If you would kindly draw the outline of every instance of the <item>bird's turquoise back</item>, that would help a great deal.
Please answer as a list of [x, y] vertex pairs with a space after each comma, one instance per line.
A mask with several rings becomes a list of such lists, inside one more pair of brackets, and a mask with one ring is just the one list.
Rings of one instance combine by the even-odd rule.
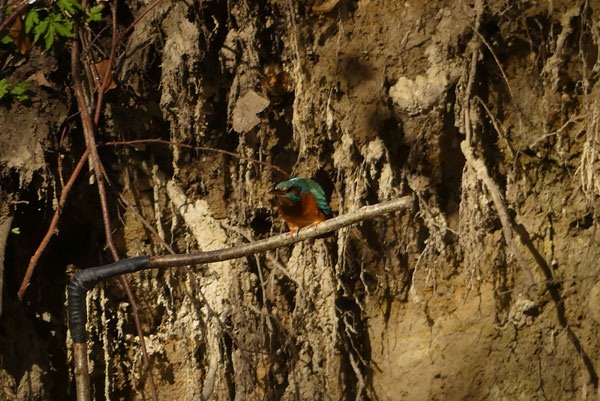
[[[327, 201], [324, 191], [320, 185], [314, 180], [306, 178], [293, 178], [283, 182], [281, 182], [275, 186], [279, 189], [296, 187], [300, 192], [305, 194], [312, 193], [315, 198], [318, 207], [328, 218], [332, 217], [332, 213]], [[296, 202], [300, 201], [300, 197], [292, 193], [289, 193], [285, 196]]]

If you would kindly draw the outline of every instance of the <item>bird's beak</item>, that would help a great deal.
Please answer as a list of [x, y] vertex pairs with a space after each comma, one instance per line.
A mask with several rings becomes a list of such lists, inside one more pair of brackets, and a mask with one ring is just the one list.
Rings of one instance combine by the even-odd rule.
[[276, 195], [284, 195], [288, 192], [284, 189], [281, 189], [275, 188], [268, 192], [271, 194]]

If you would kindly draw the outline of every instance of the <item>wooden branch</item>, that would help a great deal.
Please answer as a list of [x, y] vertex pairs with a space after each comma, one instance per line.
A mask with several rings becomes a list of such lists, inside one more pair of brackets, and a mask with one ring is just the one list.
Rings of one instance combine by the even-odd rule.
[[[0, 22], [0, 32], [2, 32], [9, 24], [13, 22], [16, 18], [21, 16], [29, 5], [29, 0], [25, 0], [17, 4], [9, 15]], [[0, 13], [4, 13], [5, 8], [0, 9]]]
[[4, 219], [0, 219], [0, 244], [2, 244], [0, 247], [0, 317], [2, 317], [3, 303], [2, 304], [3, 296], [4, 280], [5, 256], [6, 246], [8, 237], [11, 232], [11, 227], [14, 217], [9, 215]]
[[289, 245], [319, 236], [359, 222], [407, 208], [411, 205], [413, 199], [409, 196], [369, 206], [365, 206], [355, 211], [325, 221], [314, 227], [300, 229], [295, 236], [291, 236], [287, 233], [235, 247], [192, 254], [187, 254], [156, 256], [150, 256], [150, 268], [175, 267], [193, 264], [210, 263], [243, 257]]
[[186, 266], [191, 264], [208, 263], [243, 257], [289, 245], [319, 236], [359, 222], [408, 208], [413, 204], [410, 196], [400, 198], [370, 206], [366, 206], [344, 215], [320, 223], [316, 226], [299, 230], [293, 238], [288, 233], [230, 248], [193, 254], [158, 256], [145, 256], [123, 260], [107, 265], [85, 269], [77, 272], [69, 284], [68, 294], [69, 323], [74, 349], [74, 357], [76, 368], [75, 376], [76, 380], [78, 401], [90, 401], [89, 377], [87, 373], [87, 363], [85, 327], [87, 319], [86, 302], [86, 293], [97, 283], [108, 278], [124, 274], [155, 268]]
[[534, 285], [534, 279], [532, 273], [518, 247], [513, 234], [516, 231], [514, 222], [509, 212], [507, 203], [502, 195], [499, 187], [489, 174], [488, 170], [483, 161], [475, 157], [471, 146], [469, 146], [466, 140], [461, 143], [461, 149], [469, 166], [473, 168], [478, 179], [482, 181], [488, 190], [492, 197], [493, 202], [501, 222], [504, 238], [509, 248], [516, 258], [520, 266], [527, 275], [530, 285]]
[[23, 297], [38, 261], [54, 233], [71, 189], [75, 181], [82, 169], [88, 158], [89, 153], [89, 149], [86, 150], [79, 161], [65, 186], [63, 188], [60, 197], [58, 205], [53, 216], [49, 227], [43, 239], [33, 255], [30, 259], [26, 272], [18, 292], [18, 297], [21, 301]]
[[[79, 46], [77, 41], [73, 40], [71, 48], [71, 65], [73, 84], [82, 122], [83, 130], [87, 145], [90, 153], [89, 157], [92, 162], [93, 170], [96, 180], [100, 201], [105, 232], [105, 237], [107, 245], [115, 261], [119, 261], [118, 253], [114, 244], [106, 194], [102, 173], [104, 170], [98, 154], [94, 134], [95, 126], [90, 113], [89, 106], [85, 99], [83, 86], [80, 78], [78, 65], [79, 61]], [[154, 401], [158, 401], [157, 395], [145, 342], [137, 305], [133, 293], [125, 276], [121, 276], [120, 280], [124, 288], [131, 305], [135, 325], [140, 341], [140, 345], [145, 368], [152, 392]], [[76, 37], [79, 30], [77, 24], [74, 27], [74, 33]], [[84, 358], [80, 355], [74, 356], [79, 359]], [[90, 390], [81, 393], [89, 395]], [[84, 384], [83, 379], [80, 383]], [[74, 352], [78, 350], [74, 348]], [[84, 399], [79, 401], [88, 400]]]
[[77, 401], [91, 401], [91, 389], [87, 358], [87, 343], [73, 343], [74, 374], [76, 383], [76, 393]]
[[148, 139], [142, 139], [126, 141], [113, 141], [104, 143], [104, 146], [131, 145], [131, 146], [148, 143], [157, 143], [186, 148], [201, 151], [206, 151], [215, 152], [231, 156], [240, 160], [250, 161], [249, 162], [266, 166], [275, 170], [281, 173], [288, 178], [292, 176], [287, 172], [274, 164], [251, 158], [242, 156], [236, 153], [217, 148], [202, 146], [195, 146], [177, 142], [165, 140], [158, 138], [150, 138]]
[[87, 317], [85, 294], [97, 283], [112, 277], [154, 268], [180, 267], [194, 264], [209, 263], [239, 258], [289, 245], [325, 234], [353, 224], [404, 209], [408, 209], [412, 203], [412, 199], [409, 195], [401, 198], [364, 207], [341, 216], [327, 220], [314, 227], [299, 229], [293, 237], [286, 233], [262, 240], [228, 248], [191, 254], [179, 254], [159, 256], [142, 256], [118, 261], [111, 264], [80, 270], [71, 280], [68, 287], [68, 298], [71, 335], [75, 343], [86, 343], [85, 326]]
[[98, 124], [102, 110], [104, 94], [108, 86], [112, 79], [113, 73], [113, 67], [115, 58], [117, 43], [117, 0], [113, 0], [111, 4], [112, 28], [112, 36], [110, 52], [108, 65], [104, 73], [97, 97], [96, 108], [94, 115], [94, 124]]
[[155, 0], [152, 4], [146, 7], [134, 20], [119, 36], [116, 41], [116, 43], [118, 43], [122, 41], [122, 40], [134, 27], [146, 14], [159, 4], [162, 0]]
[[85, 302], [85, 293], [100, 281], [119, 275], [157, 268], [177, 267], [198, 264], [210, 263], [244, 257], [311, 239], [356, 223], [401, 210], [409, 208], [413, 201], [409, 195], [401, 198], [364, 207], [341, 216], [327, 220], [314, 227], [299, 229], [293, 237], [286, 233], [262, 240], [228, 248], [191, 254], [178, 254], [159, 256], [143, 256], [118, 261], [112, 264], [89, 268], [77, 272], [70, 282], [68, 290], [70, 325], [73, 342], [85, 342], [85, 325], [86, 321]]
[[[516, 230], [515, 224], [509, 212], [507, 203], [502, 195], [500, 188], [490, 175], [487, 167], [483, 160], [476, 158], [473, 147], [473, 141], [472, 122], [470, 102], [472, 97], [473, 84], [475, 81], [477, 70], [477, 65], [480, 53], [480, 43], [476, 40], [472, 54], [470, 68], [469, 78], [463, 101], [463, 127], [466, 139], [461, 142], [460, 147], [468, 165], [474, 170], [477, 177], [484, 184], [491, 195], [495, 207], [501, 222], [503, 233], [507, 246], [517, 259], [518, 263], [524, 272], [527, 274], [530, 286], [534, 284], [534, 277], [518, 247], [514, 237]], [[480, 0], [477, 7], [480, 13], [484, 10]], [[477, 20], [480, 21], [481, 15], [482, 14], [478, 14]], [[478, 23], [474, 30], [477, 32]]]

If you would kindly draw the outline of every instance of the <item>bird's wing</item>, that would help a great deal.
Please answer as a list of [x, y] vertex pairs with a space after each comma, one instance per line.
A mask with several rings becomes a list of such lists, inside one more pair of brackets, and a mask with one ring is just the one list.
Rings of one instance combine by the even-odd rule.
[[331, 209], [328, 204], [327, 199], [323, 190], [321, 186], [316, 182], [312, 180], [306, 180], [311, 193], [314, 195], [317, 205], [322, 212], [328, 217], [332, 217]]

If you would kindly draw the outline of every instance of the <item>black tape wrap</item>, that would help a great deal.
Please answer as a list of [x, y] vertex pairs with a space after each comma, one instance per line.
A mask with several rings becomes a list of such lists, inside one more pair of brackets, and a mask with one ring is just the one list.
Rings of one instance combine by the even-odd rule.
[[86, 341], [86, 331], [85, 327], [87, 319], [86, 302], [86, 295], [87, 291], [94, 287], [99, 281], [119, 275], [143, 270], [150, 267], [150, 259], [148, 255], [134, 258], [122, 260], [111, 264], [85, 269], [76, 273], [68, 285], [68, 304], [71, 336], [74, 342], [78, 343], [82, 343]]

